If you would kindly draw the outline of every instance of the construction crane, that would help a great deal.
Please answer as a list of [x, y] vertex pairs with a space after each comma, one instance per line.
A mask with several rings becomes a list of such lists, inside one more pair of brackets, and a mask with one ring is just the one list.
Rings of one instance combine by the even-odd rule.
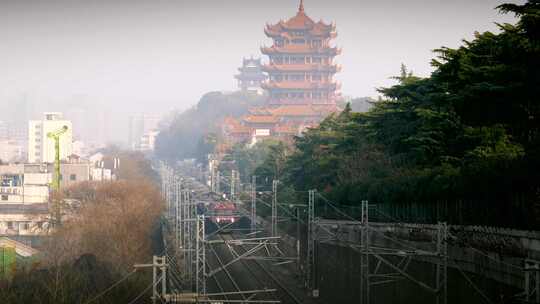
[[67, 132], [68, 128], [67, 126], [63, 126], [63, 127], [55, 131], [47, 133], [47, 137], [53, 139], [55, 143], [55, 160], [54, 164], [55, 176], [53, 177], [53, 181], [52, 185], [54, 190], [58, 191], [60, 188], [60, 136], [66, 132]]

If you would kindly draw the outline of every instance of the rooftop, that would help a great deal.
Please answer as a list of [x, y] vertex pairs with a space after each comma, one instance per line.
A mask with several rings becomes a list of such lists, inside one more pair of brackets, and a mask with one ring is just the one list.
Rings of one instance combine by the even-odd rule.
[[273, 124], [278, 122], [279, 121], [278, 117], [277, 117], [273, 115], [248, 115], [243, 117], [243, 121], [244, 121], [248, 123], [254, 123], [269, 124]]
[[308, 31], [310, 34], [320, 36], [326, 36], [331, 34], [335, 30], [335, 26], [332, 24], [327, 24], [322, 21], [316, 22], [312, 20], [309, 16], [307, 16], [304, 9], [303, 0], [301, 0], [297, 14], [291, 18], [286, 21], [280, 21], [276, 24], [272, 25], [267, 25], [265, 32], [270, 36], [279, 35], [281, 32], [293, 30]]

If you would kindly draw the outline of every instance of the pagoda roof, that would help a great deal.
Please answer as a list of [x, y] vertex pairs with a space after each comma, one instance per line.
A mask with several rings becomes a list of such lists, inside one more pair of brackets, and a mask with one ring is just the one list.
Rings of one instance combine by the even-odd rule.
[[306, 89], [339, 89], [339, 84], [335, 82], [298, 82], [290, 81], [278, 82], [270, 81], [272, 82], [267, 82], [263, 84], [263, 88], [270, 89], [301, 89], [299, 90]]
[[271, 115], [271, 113], [267, 108], [259, 107], [248, 108], [248, 112], [253, 115]]
[[267, 110], [273, 114], [273, 115], [278, 116], [317, 116], [320, 114], [310, 105], [283, 105], [274, 108], [270, 108]]
[[313, 21], [310, 17], [306, 15], [303, 4], [303, 1], [301, 1], [297, 14], [291, 18], [286, 21], [281, 20], [277, 24], [271, 25], [267, 25], [265, 32], [268, 36], [279, 36], [282, 32], [286, 31], [295, 30], [303, 30], [307, 31], [312, 35], [328, 35], [335, 31], [335, 26], [332, 24], [327, 24], [322, 21], [317, 22]]
[[248, 115], [243, 117], [243, 121], [248, 123], [263, 124], [273, 124], [278, 122], [279, 121], [278, 117], [277, 117], [273, 115]]
[[250, 132], [250, 128], [243, 125], [236, 119], [231, 117], [226, 117], [224, 120], [223, 125], [227, 132], [231, 134], [251, 133]]
[[331, 64], [333, 65], [321, 64], [274, 64], [273, 63], [269, 64], [263, 65], [262, 70], [267, 72], [278, 71], [288, 72], [295, 71], [301, 71], [299, 72], [308, 71], [321, 71], [338, 72], [342, 69], [339, 65]]

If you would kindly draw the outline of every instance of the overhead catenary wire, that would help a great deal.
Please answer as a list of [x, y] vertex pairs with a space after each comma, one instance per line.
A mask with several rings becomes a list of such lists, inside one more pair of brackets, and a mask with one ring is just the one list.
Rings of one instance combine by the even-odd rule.
[[134, 270], [130, 272], [122, 278], [107, 288], [91, 299], [84, 303], [84, 304], [88, 304], [92, 303], [120, 284], [126, 280], [138, 270], [136, 269], [134, 269]]
[[487, 295], [483, 293], [463, 270], [458, 264], [458, 261], [455, 259], [451, 259], [453, 262], [456, 268], [469, 284], [487, 303], [492, 304], [494, 303]]
[[133, 304], [137, 302], [146, 292], [156, 285], [163, 279], [163, 274], [159, 279], [154, 282], [150, 284], [138, 295], [131, 301], [127, 304]]

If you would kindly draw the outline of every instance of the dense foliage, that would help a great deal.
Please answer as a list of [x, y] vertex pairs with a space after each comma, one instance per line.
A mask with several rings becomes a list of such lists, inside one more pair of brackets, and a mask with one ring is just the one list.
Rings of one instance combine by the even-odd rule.
[[[540, 2], [530, 1], [523, 5], [503, 5], [498, 8], [503, 12], [515, 13], [520, 19], [516, 25], [500, 24], [500, 33], [476, 33], [475, 38], [457, 49], [443, 48], [436, 50], [437, 57], [432, 63], [436, 70], [427, 78], [417, 78], [403, 67], [397, 85], [379, 90], [385, 96], [366, 113], [354, 113], [348, 106], [341, 114], [328, 117], [316, 128], [308, 130], [303, 136], [296, 138], [295, 150], [286, 162], [285, 179], [298, 190], [316, 189], [323, 191], [334, 200], [346, 205], [357, 205], [361, 199], [398, 206], [431, 207], [429, 221], [444, 219], [459, 223], [498, 224], [519, 226], [538, 226], [540, 179]], [[510, 214], [513, 222], [505, 222]]]

